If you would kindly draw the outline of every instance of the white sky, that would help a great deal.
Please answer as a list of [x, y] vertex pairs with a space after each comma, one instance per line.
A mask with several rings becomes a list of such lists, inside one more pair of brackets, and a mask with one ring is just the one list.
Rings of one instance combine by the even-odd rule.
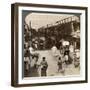
[[32, 29], [33, 28], [37, 29], [43, 26], [46, 26], [48, 24], [54, 24], [55, 22], [66, 18], [69, 17], [74, 16], [70, 14], [57, 14], [43, 13], [31, 13], [27, 15], [25, 19], [26, 22], [29, 26], [30, 20], [31, 22]]

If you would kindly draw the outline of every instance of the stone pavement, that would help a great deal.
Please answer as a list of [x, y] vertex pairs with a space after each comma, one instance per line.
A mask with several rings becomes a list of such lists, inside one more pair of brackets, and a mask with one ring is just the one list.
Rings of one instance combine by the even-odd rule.
[[[58, 72], [57, 59], [59, 58], [54, 56], [53, 55], [51, 50], [46, 50], [44, 51], [35, 51], [40, 54], [39, 55], [38, 63], [39, 65], [42, 59], [42, 57], [46, 57], [46, 60], [48, 64], [47, 75], [48, 76], [62, 76], [75, 75], [73, 76], [78, 75], [80, 74], [80, 68], [75, 68], [73, 63], [67, 66], [67, 68], [65, 65], [65, 73], [63, 74], [60, 72]], [[41, 70], [39, 66], [38, 70], [34, 69], [35, 68], [30, 68], [30, 71], [26, 73], [28, 74], [25, 76], [30, 77], [40, 77], [41, 75], [41, 71], [39, 70]]]
[[[40, 54], [39, 57], [39, 64], [41, 62], [42, 58], [42, 57], [46, 57], [47, 63], [48, 63], [47, 76], [63, 76], [63, 74], [59, 72], [59, 74], [57, 70], [58, 70], [57, 61], [58, 58], [54, 56], [53, 55], [51, 51], [52, 50], [46, 50], [44, 51], [36, 51]], [[79, 75], [80, 73], [80, 68], [75, 68], [73, 63], [71, 64], [65, 68], [65, 75], [64, 73], [65, 77], [67, 75]], [[40, 68], [39, 70], [39, 76], [40, 74]]]

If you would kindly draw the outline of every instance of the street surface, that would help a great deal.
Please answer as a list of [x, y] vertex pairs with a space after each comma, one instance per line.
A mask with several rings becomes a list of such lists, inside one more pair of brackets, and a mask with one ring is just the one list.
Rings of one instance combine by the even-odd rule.
[[[63, 74], [60, 72], [58, 72], [58, 68], [57, 63], [58, 57], [53, 56], [52, 51], [50, 50], [47, 50], [43, 51], [37, 51], [39, 54], [39, 58], [38, 63], [39, 65], [42, 59], [42, 57], [46, 57], [46, 60], [48, 64], [47, 75], [48, 76], [63, 76]], [[80, 68], [75, 68], [73, 64], [74, 63], [71, 64], [66, 67], [65, 68], [65, 74], [64, 72], [65, 77], [67, 75], [79, 75], [80, 73]], [[40, 77], [40, 68], [38, 69], [39, 75]]]

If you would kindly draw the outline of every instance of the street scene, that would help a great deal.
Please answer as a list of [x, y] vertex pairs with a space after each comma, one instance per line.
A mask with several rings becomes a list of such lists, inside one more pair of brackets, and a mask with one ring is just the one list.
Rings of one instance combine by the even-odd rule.
[[25, 19], [24, 22], [24, 77], [39, 77], [56, 76], [68, 76], [73, 75], [71, 76], [80, 75], [80, 15], [62, 14], [58, 14], [48, 13], [50, 14], [44, 13], [30, 13], [23, 19]]

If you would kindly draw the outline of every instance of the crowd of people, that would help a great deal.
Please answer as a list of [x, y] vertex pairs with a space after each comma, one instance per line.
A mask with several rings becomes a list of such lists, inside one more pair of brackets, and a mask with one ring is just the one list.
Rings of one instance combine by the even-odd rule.
[[59, 50], [58, 50], [56, 46], [53, 46], [52, 49], [53, 54], [57, 59], [58, 72], [62, 73], [63, 75], [65, 72], [65, 67], [66, 69], [69, 65], [73, 64], [75, 68], [79, 67], [80, 69], [80, 53], [79, 49], [75, 49], [73, 44], [72, 43], [69, 45], [61, 46]]
[[[75, 68], [80, 67], [80, 51], [78, 48], [77, 51], [73, 43], [69, 41], [65, 41], [63, 40], [62, 42], [58, 42], [62, 40], [57, 41], [56, 39], [52, 39], [48, 38], [48, 37], [42, 40], [43, 39], [37, 38], [35, 39], [34, 37], [32, 40], [31, 33], [28, 28], [26, 24], [25, 28], [24, 35], [24, 76], [43, 76], [47, 76], [47, 71], [49, 66], [47, 61], [48, 61], [46, 56], [44, 57], [42, 57], [42, 59], [40, 63], [38, 63], [39, 59], [39, 53], [35, 52], [38, 50], [47, 50], [45, 49], [51, 50], [52, 53], [51, 53], [53, 57], [56, 57], [57, 59], [57, 68], [58, 66], [57, 72], [60, 73], [64, 74], [65, 72], [65, 68], [67, 68], [67, 66], [73, 63], [75, 67]], [[38, 75], [38, 71], [39, 69], [41, 73], [39, 74]], [[29, 75], [28, 74], [29, 72]]]
[[40, 54], [34, 51], [37, 50], [37, 42], [38, 44], [37, 40], [31, 40], [32, 36], [31, 37], [31, 33], [27, 24], [25, 24], [24, 28], [25, 26], [24, 31], [24, 76], [27, 76], [25, 77], [29, 76], [33, 77], [31, 76], [39, 76], [38, 73], [38, 68], [41, 67], [41, 76], [46, 76], [46, 72], [48, 65], [45, 59], [47, 58], [43, 57], [41, 62], [42, 63], [38, 64], [39, 55]]
[[[62, 46], [61, 45], [60, 49], [56, 49], [58, 48], [54, 45], [51, 49], [50, 51], [53, 53], [51, 53], [53, 57], [55, 57], [57, 61], [57, 65], [58, 69], [57, 72], [60, 73], [64, 74], [65, 72], [65, 68], [71, 64], [73, 64], [75, 68], [80, 67], [80, 55], [78, 54], [80, 54], [79, 50], [75, 50], [73, 45], [71, 43], [70, 45]], [[39, 52], [38, 54], [36, 51], [35, 49], [34, 51], [34, 48], [30, 46], [28, 49], [29, 50], [25, 52], [26, 56], [24, 58], [25, 63], [26, 61], [25, 65], [26, 63], [26, 70], [29, 71], [32, 69], [34, 70], [30, 72], [36, 74], [34, 75], [33, 76], [37, 75], [35, 76], [47, 76], [48, 63], [46, 62], [48, 61], [47, 58], [48, 57], [50, 56], [48, 56], [42, 57], [41, 63], [39, 60]], [[38, 72], [39, 71], [42, 73], [38, 74]], [[39, 61], [40, 63], [37, 62]]]

